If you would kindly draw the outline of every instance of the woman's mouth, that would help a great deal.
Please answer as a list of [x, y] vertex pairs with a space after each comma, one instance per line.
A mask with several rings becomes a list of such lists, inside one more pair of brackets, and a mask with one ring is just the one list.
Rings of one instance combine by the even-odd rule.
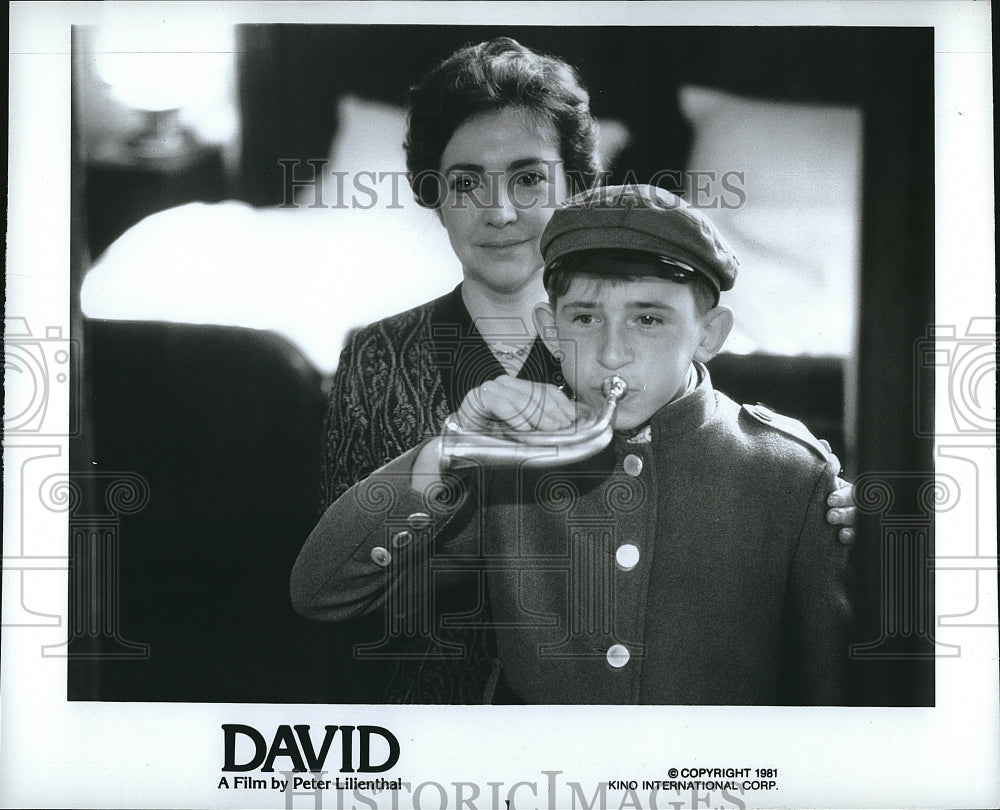
[[529, 240], [523, 239], [519, 239], [515, 240], [508, 240], [493, 242], [480, 243], [481, 248], [500, 250], [519, 246], [524, 244]]

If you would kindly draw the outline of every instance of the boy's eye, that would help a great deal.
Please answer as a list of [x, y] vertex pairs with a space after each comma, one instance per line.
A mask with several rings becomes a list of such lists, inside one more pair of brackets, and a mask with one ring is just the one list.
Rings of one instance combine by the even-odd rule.
[[637, 320], [640, 325], [645, 326], [651, 326], [663, 323], [663, 320], [656, 316], [647, 314], [645, 315], [640, 315]]
[[572, 317], [572, 323], [584, 325], [589, 325], [595, 323], [595, 317], [589, 313], [578, 313]]

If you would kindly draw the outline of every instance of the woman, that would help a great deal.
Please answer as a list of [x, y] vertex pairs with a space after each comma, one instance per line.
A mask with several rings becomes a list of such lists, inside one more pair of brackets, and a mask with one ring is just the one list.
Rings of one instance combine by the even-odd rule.
[[[589, 108], [589, 97], [573, 69], [561, 60], [533, 52], [510, 39], [502, 38], [459, 49], [412, 90], [406, 151], [412, 189], [420, 204], [436, 210], [463, 268], [463, 282], [446, 296], [363, 328], [345, 345], [333, 383], [326, 422], [323, 473], [323, 509], [353, 484], [439, 430], [469, 391], [504, 374], [558, 387], [562, 382], [559, 366], [533, 330], [531, 312], [544, 297], [539, 239], [553, 209], [566, 197], [594, 184], [601, 167], [597, 153], [597, 126]], [[373, 701], [478, 703], [490, 699], [490, 683], [494, 681], [488, 635], [475, 627], [489, 616], [483, 584], [454, 575], [453, 600], [427, 608], [429, 628], [395, 628], [381, 622], [358, 657], [387, 661], [388, 684], [374, 689]], [[436, 616], [467, 616], [466, 627], [439, 627]], [[850, 522], [852, 510], [832, 510], [831, 521]], [[849, 507], [849, 490], [835, 502]]]
[[[346, 346], [335, 376], [328, 416], [324, 479], [324, 506], [370, 472], [436, 432], [470, 389], [505, 372], [542, 382], [558, 381], [558, 366], [532, 331], [531, 308], [544, 297], [538, 241], [553, 207], [566, 196], [591, 184], [599, 171], [596, 124], [589, 111], [589, 98], [571, 68], [555, 58], [538, 55], [509, 39], [500, 39], [456, 51], [412, 91], [406, 154], [417, 202], [437, 211], [463, 267], [463, 283], [446, 296], [363, 329]], [[490, 193], [504, 198], [498, 206], [485, 205], [483, 197]], [[520, 190], [508, 199], [507, 172]], [[371, 407], [383, 390], [389, 398], [380, 409]], [[385, 370], [374, 380], [371, 369]]]

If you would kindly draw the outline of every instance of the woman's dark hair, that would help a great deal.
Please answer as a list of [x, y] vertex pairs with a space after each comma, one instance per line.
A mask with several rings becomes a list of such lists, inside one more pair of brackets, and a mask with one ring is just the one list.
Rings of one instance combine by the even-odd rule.
[[411, 187], [418, 202], [425, 207], [435, 208], [440, 202], [440, 158], [449, 140], [461, 125], [477, 115], [509, 108], [522, 109], [550, 123], [558, 134], [558, 145], [572, 194], [592, 186], [600, 169], [597, 147], [597, 126], [589, 107], [589, 96], [574, 69], [562, 60], [530, 50], [511, 38], [501, 37], [461, 48], [436, 67], [418, 84], [411, 88], [407, 135], [404, 144]]

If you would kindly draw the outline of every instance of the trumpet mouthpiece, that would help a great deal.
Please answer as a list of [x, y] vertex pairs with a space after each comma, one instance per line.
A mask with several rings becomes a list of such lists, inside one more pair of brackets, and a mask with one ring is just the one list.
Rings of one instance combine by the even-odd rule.
[[608, 401], [617, 403], [627, 393], [628, 385], [620, 376], [614, 375], [605, 379], [602, 384], [602, 392]]

